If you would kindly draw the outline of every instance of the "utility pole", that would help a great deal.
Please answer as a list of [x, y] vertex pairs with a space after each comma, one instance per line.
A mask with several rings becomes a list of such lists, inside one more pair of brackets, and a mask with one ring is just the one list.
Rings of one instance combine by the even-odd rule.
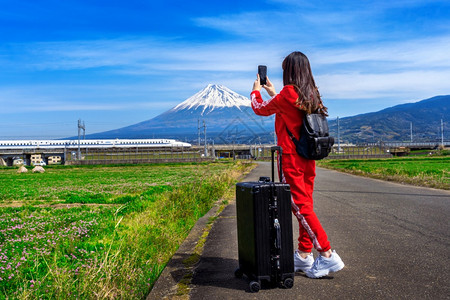
[[209, 156], [208, 155], [207, 150], [207, 144], [206, 129], [206, 124], [204, 120], [203, 120], [204, 136], [204, 149], [205, 157]]
[[411, 144], [413, 141], [413, 125], [411, 121], [410, 123], [410, 136]]
[[337, 136], [338, 142], [338, 153], [342, 152], [341, 151], [340, 142], [340, 128], [339, 117], [337, 117], [337, 130], [338, 138]]
[[200, 146], [201, 139], [200, 136], [200, 131], [201, 127], [200, 126], [200, 121], [198, 117], [198, 145]]
[[80, 139], [81, 131], [82, 129], [83, 131], [83, 139], [85, 139], [85, 125], [84, 120], [82, 123], [80, 118], [78, 121], [78, 152], [77, 159], [81, 159]]
[[443, 123], [443, 119], [441, 119], [441, 144], [443, 148], [444, 146], [444, 130]]

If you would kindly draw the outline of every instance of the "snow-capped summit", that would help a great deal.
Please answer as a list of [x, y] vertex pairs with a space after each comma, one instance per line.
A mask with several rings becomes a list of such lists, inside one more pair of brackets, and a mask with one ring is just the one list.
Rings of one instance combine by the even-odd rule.
[[226, 107], [228, 108], [235, 107], [241, 110], [240, 108], [241, 106], [248, 107], [252, 106], [248, 98], [241, 95], [233, 91], [222, 85], [208, 84], [205, 88], [184, 101], [172, 109], [173, 113], [174, 112], [187, 109], [192, 110], [202, 109], [201, 115], [210, 113], [212, 111], [217, 108], [222, 108]]

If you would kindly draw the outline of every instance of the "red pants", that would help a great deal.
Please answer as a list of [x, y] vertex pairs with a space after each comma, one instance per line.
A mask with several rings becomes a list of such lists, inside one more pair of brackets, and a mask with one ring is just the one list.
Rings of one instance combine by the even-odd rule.
[[289, 184], [291, 189], [292, 207], [292, 211], [297, 218], [299, 223], [299, 227], [298, 250], [305, 252], [311, 252], [313, 247], [320, 252], [326, 252], [331, 248], [326, 233], [322, 227], [313, 209], [313, 194], [315, 174], [315, 161], [306, 159], [296, 154], [282, 154], [282, 181]]

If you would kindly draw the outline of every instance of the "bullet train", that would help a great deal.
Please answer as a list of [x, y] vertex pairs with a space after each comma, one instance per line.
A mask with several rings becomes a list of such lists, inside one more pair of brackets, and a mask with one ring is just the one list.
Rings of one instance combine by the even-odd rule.
[[[143, 147], [141, 148], [183, 147], [187, 148], [192, 146], [191, 144], [171, 139], [96, 139], [80, 140], [80, 147], [84, 148], [130, 148]], [[0, 140], [0, 150], [15, 149], [53, 149], [74, 148], [78, 148], [78, 140]]]

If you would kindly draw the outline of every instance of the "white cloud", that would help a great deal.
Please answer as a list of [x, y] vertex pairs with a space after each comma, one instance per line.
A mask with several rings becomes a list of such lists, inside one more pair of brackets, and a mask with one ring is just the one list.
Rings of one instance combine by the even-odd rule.
[[[205, 27], [222, 31], [224, 31], [238, 35], [253, 38], [265, 36], [269, 33], [272, 33], [274, 28], [278, 28], [282, 26], [283, 20], [281, 16], [286, 14], [283, 14], [275, 12], [246, 12], [242, 13], [229, 15], [222, 15], [211, 17], [204, 17], [194, 18], [193, 21], [198, 27]], [[277, 20], [277, 24], [271, 22], [271, 20]]]
[[[19, 106], [10, 106], [11, 110], [1, 110], [0, 114], [4, 114], [21, 112], [46, 112], [83, 111], [127, 111], [139, 109], [162, 108], [166, 108], [168, 103], [166, 102], [155, 102], [149, 103], [135, 102], [117, 103], [111, 104], [91, 103], [93, 104], [85, 103], [67, 103], [56, 101], [48, 101], [44, 102], [42, 101], [38, 103], [24, 103]], [[175, 105], [178, 103], [173, 103], [171, 104]]]
[[[166, 95], [175, 104], [201, 89], [208, 83], [218, 83], [223, 84], [247, 96], [250, 90], [258, 64], [266, 64], [269, 68], [269, 74], [278, 90], [282, 87], [281, 74], [281, 62], [287, 53], [286, 46], [270, 45], [261, 48], [257, 43], [237, 43], [197, 44], [182, 43], [175, 47], [172, 40], [158, 42], [152, 39], [116, 39], [114, 40], [61, 42], [57, 43], [39, 43], [35, 46], [28, 45], [32, 52], [25, 51], [24, 55], [30, 53], [36, 56], [27, 56], [32, 65], [38, 65], [43, 70], [63, 69], [69, 72], [81, 69], [100, 67], [108, 67], [108, 73], [149, 79], [138, 84], [103, 84], [95, 81], [90, 86], [63, 85], [32, 87], [21, 87], [15, 95], [6, 95], [6, 90], [2, 90], [0, 102], [13, 101], [20, 103], [28, 99], [30, 105], [26, 109], [30, 111], [51, 110], [67, 111], [72, 110], [116, 110], [125, 109], [123, 104], [105, 104], [105, 99], [112, 98], [128, 99], [137, 107], [146, 108], [147, 103], [152, 103], [157, 107], [170, 106], [162, 97], [152, 98], [152, 94]], [[327, 98], [342, 99], [371, 99], [379, 97], [401, 97], [405, 99], [415, 99], [425, 96], [449, 93], [450, 63], [447, 53], [450, 53], [450, 37], [444, 37], [410, 40], [374, 45], [361, 45], [331, 50], [318, 48], [309, 54], [316, 80], [322, 92]], [[64, 104], [70, 100], [84, 102], [80, 105]], [[40, 105], [32, 105], [37, 101]]]
[[319, 86], [321, 92], [326, 98], [339, 99], [360, 99], [391, 98], [398, 97], [402, 99], [417, 100], [441, 94], [450, 94], [450, 88], [447, 83], [450, 76], [450, 70], [442, 71], [409, 71], [396, 73], [372, 74], [351, 73], [347, 74], [331, 74], [316, 76], [316, 82]]
[[450, 67], [450, 60], [448, 54], [450, 51], [450, 36], [440, 36], [442, 37], [427, 38], [411, 40], [406, 40], [395, 42], [371, 44], [362, 46], [358, 45], [351, 47], [346, 47], [341, 49], [325, 50], [319, 50], [311, 55], [315, 63], [323, 65], [343, 64], [354, 63], [362, 63], [371, 61], [376, 62], [389, 62], [391, 68], [406, 68], [410, 69], [419, 68], [424, 68], [426, 69], [438, 67]]
[[243, 71], [253, 67], [255, 62], [275, 60], [282, 54], [278, 46], [267, 46], [262, 48], [250, 43], [226, 43], [204, 44], [199, 45], [185, 42], [167, 41], [156, 41], [152, 39], [138, 39], [134, 40], [126, 39], [110, 40], [78, 41], [36, 43], [25, 45], [11, 45], [14, 52], [9, 62], [4, 57], [2, 65], [17, 68], [45, 70], [78, 70], [103, 67], [111, 68], [118, 72], [141, 75], [177, 71]]
[[54, 112], [77, 111], [126, 111], [138, 109], [144, 110], [159, 109], [163, 109], [170, 105], [174, 106], [179, 102], [175, 101], [170, 102], [165, 99], [158, 99], [152, 98], [152, 94], [147, 85], [130, 85], [126, 86], [120, 85], [75, 85], [23, 85], [12, 88], [2, 88], [0, 91], [0, 107], [9, 108], [0, 110], [0, 114], [5, 114], [23, 112]]
[[[60, 110], [102, 110], [120, 110], [123, 106], [119, 104], [105, 104], [105, 99], [112, 98], [133, 103], [138, 107], [145, 107], [147, 102], [169, 106], [161, 97], [180, 102], [209, 83], [223, 84], [247, 96], [252, 84], [258, 63], [269, 66], [269, 75], [279, 90], [281, 86], [281, 63], [285, 55], [294, 50], [301, 50], [309, 56], [317, 83], [322, 91], [328, 98], [345, 99], [388, 97], [399, 97], [413, 99], [441, 93], [449, 94], [448, 83], [450, 72], [450, 35], [444, 35], [410, 39], [382, 40], [377, 39], [382, 32], [364, 31], [364, 27], [355, 26], [361, 18], [373, 16], [397, 4], [377, 1], [372, 5], [348, 5], [338, 12], [323, 8], [317, 3], [279, 0], [274, 2], [285, 2], [307, 8], [266, 12], [259, 11], [192, 19], [198, 25], [246, 37], [237, 41], [229, 38], [222, 42], [196, 43], [170, 38], [163, 39], [152, 37], [105, 39], [6, 45], [0, 46], [0, 68], [29, 72], [59, 71], [69, 74], [97, 69], [90, 88], [68, 88], [69, 93], [64, 94], [65, 89], [60, 85], [50, 89], [41, 88], [33, 94], [17, 94], [1, 99], [33, 99], [42, 104], [38, 107], [31, 105], [34, 110], [39, 110], [43, 103], [49, 103], [45, 109], [50, 110], [53, 104]], [[424, 5], [425, 1], [401, 1], [406, 6]], [[117, 78], [140, 81], [134, 85], [118, 82]], [[87, 104], [78, 105], [64, 104], [73, 99], [82, 101]], [[103, 78], [115, 78], [115, 84], [104, 84], [109, 80]], [[25, 91], [31, 88], [24, 86]], [[151, 96], [157, 94], [157, 99]]]

